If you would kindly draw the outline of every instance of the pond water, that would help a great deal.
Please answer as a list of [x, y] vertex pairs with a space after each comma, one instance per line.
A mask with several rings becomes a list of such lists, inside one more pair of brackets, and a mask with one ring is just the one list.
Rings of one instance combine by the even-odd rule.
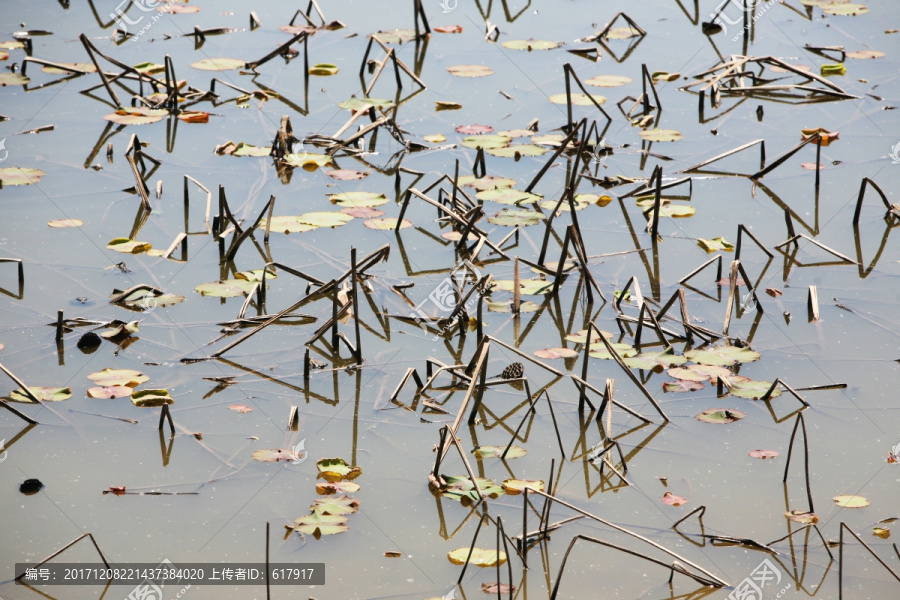
[[[31, 37], [31, 49], [0, 49], [2, 77], [27, 56], [54, 62], [90, 62], [80, 33], [101, 53], [126, 65], [172, 62], [176, 79], [220, 95], [189, 107], [210, 114], [205, 124], [168, 116], [148, 125], [119, 125], [103, 119], [117, 108], [95, 72], [69, 78], [28, 63], [27, 81], [0, 88], [0, 135], [6, 154], [0, 168], [41, 169], [39, 182], [0, 187], [2, 257], [22, 260], [25, 286], [18, 286], [15, 263], [0, 263], [0, 363], [28, 385], [71, 388], [71, 399], [43, 404], [9, 403], [39, 423], [34, 425], [1, 410], [0, 563], [2, 598], [86, 598], [127, 596], [132, 588], [12, 584], [15, 562], [37, 562], [88, 531], [114, 563], [263, 563], [267, 550], [271, 563], [325, 563], [325, 586], [272, 588], [272, 595], [331, 599], [488, 597], [481, 585], [512, 579], [514, 598], [549, 598], [571, 540], [586, 535], [672, 565], [672, 555], [587, 517], [565, 524], [528, 550], [526, 566], [511, 546], [509, 567], [465, 569], [448, 561], [448, 552], [469, 546], [482, 519], [476, 547], [496, 549], [498, 516], [510, 537], [522, 534], [523, 497], [503, 494], [471, 507], [428, 490], [441, 430], [463, 414], [457, 434], [475, 474], [498, 483], [507, 479], [543, 480], [555, 498], [663, 546], [732, 587], [709, 587], [636, 556], [584, 540], [575, 544], [556, 598], [728, 598], [766, 559], [777, 579], [765, 581], [764, 597], [869, 598], [897, 598], [900, 581], [846, 531], [841, 584], [838, 546], [827, 548], [813, 529], [785, 518], [785, 511], [814, 509], [823, 538], [838, 541], [842, 522], [900, 575], [891, 518], [899, 517], [900, 467], [884, 459], [900, 439], [898, 339], [900, 335], [900, 238], [875, 188], [868, 187], [857, 228], [852, 223], [861, 181], [869, 177], [894, 204], [900, 178], [897, 59], [900, 6], [888, 0], [870, 0], [867, 13], [846, 17], [795, 1], [727, 4], [718, 20], [726, 31], [704, 30], [716, 2], [454, 2], [421, 1], [431, 27], [459, 25], [463, 31], [386, 45], [428, 88], [387, 67], [368, 95], [400, 104], [387, 111], [408, 141], [439, 149], [410, 151], [383, 127], [365, 135], [364, 148], [337, 149], [329, 167], [285, 169], [270, 157], [217, 155], [214, 150], [229, 140], [269, 148], [287, 114], [305, 153], [327, 152], [309, 136], [334, 136], [353, 114], [337, 105], [364, 92], [358, 76], [370, 33], [413, 26], [413, 2], [318, 0], [325, 19], [345, 27], [317, 30], [290, 60], [278, 55], [257, 70], [202, 71], [189, 65], [208, 58], [260, 59], [291, 38], [283, 30], [302, 3], [198, 0], [173, 7], [200, 11], [157, 16], [155, 3], [88, 2], [0, 4], [5, 42], [19, 29], [52, 32]], [[475, 425], [467, 425], [466, 383], [445, 376], [417, 397], [413, 380], [390, 401], [409, 367], [426, 379], [426, 359], [466, 365], [478, 354], [478, 331], [457, 328], [421, 327], [408, 317], [416, 305], [432, 316], [450, 316], [429, 298], [468, 257], [477, 274], [513, 280], [515, 257], [537, 263], [552, 209], [522, 205], [547, 217], [502, 243], [503, 257], [485, 246], [475, 258], [441, 236], [452, 229], [423, 199], [412, 196], [404, 216], [413, 226], [399, 231], [372, 229], [362, 221], [292, 233], [254, 231], [226, 261], [236, 233], [215, 240], [203, 223], [207, 195], [191, 182], [188, 215], [182, 194], [187, 174], [210, 190], [214, 217], [220, 185], [236, 221], [249, 229], [273, 195], [275, 217], [337, 210], [328, 195], [350, 192], [385, 193], [384, 217], [399, 217], [408, 186], [423, 191], [445, 173], [451, 177], [425, 194], [450, 200], [455, 166], [469, 176], [477, 153], [455, 128], [480, 123], [501, 132], [536, 125], [536, 134], [560, 134], [568, 108], [548, 99], [566, 91], [565, 64], [583, 81], [602, 74], [630, 78], [621, 87], [584, 87], [603, 97], [610, 122], [593, 106], [573, 106], [573, 119], [598, 122], [581, 161], [572, 150], [557, 158], [531, 191], [558, 201], [574, 168], [578, 194], [607, 195], [576, 213], [589, 271], [608, 301], [587, 302], [583, 272], [570, 271], [555, 294], [523, 294], [535, 312], [488, 312], [486, 300], [509, 301], [512, 293], [496, 289], [484, 299], [483, 332], [493, 338], [485, 371], [489, 377], [522, 360], [530, 392], [547, 391], [531, 415], [521, 383], [486, 387]], [[729, 395], [708, 381], [697, 391], [663, 392], [666, 370], [631, 369], [670, 420], [666, 422], [615, 360], [590, 358], [586, 380], [600, 391], [614, 378], [614, 399], [651, 420], [645, 424], [616, 405], [611, 416], [578, 411], [584, 345], [565, 339], [593, 323], [619, 343], [634, 346], [640, 299], [633, 284], [618, 321], [614, 295], [634, 278], [653, 311], [683, 289], [691, 324], [722, 334], [734, 251], [706, 252], [697, 239], [736, 241], [741, 223], [773, 257], [744, 237], [740, 263], [758, 292], [758, 307], [740, 285], [728, 333], [760, 355], [729, 367], [728, 381], [786, 382], [810, 405], [806, 407], [787, 390], [768, 401]], [[351, 247], [361, 259], [387, 244], [390, 256], [369, 266], [357, 297], [363, 365], [329, 334], [306, 344], [333, 315], [331, 297], [315, 297], [295, 311], [311, 317], [273, 324], [216, 359], [200, 361], [252, 329], [223, 330], [247, 298], [203, 296], [194, 288], [277, 262], [326, 283], [351, 269]], [[795, 88], [741, 95], [727, 88], [754, 84], [755, 62], [722, 86], [718, 103], [697, 95], [696, 75], [739, 56], [770, 57], [819, 72], [842, 59], [841, 51], [812, 51], [806, 46], [881, 51], [883, 57], [844, 59], [846, 74], [827, 76], [848, 98]], [[337, 457], [362, 469], [346, 532], [320, 537], [283, 528], [308, 514], [317, 494], [317, 460]], [[138, 389], [168, 389], [176, 434], [158, 430], [161, 408], [87, 396], [93, 374], [105, 368], [138, 370], [148, 378]], [[662, 191], [674, 206], [694, 207], [689, 218], [660, 217], [656, 243], [631, 192], [658, 167], [664, 184], [689, 175], [692, 181]], [[276, 266], [264, 300], [252, 296], [245, 316], [274, 315], [312, 292], [306, 280]], [[84, 353], [76, 344], [94, 325], [71, 327], [57, 344], [54, 325], [60, 308], [67, 319], [139, 321], [138, 330]], [[802, 128], [841, 133], [821, 144], [818, 174], [813, 142], [761, 177], [758, 145], [692, 173], [677, 172], [762, 138], [768, 166], [802, 141]], [[487, 175], [510, 178], [523, 191], [553, 155], [553, 145], [546, 154], [514, 158], [484, 154]], [[168, 306], [111, 304], [109, 295], [142, 283], [186, 299]], [[135, 133], [144, 147], [151, 212], [144, 214], [125, 150]], [[182, 598], [264, 598], [265, 587], [193, 585]], [[625, 11], [647, 35], [589, 41], [620, 11]], [[662, 326], [677, 358], [703, 345], [685, 340], [677, 302]], [[185, 231], [171, 258], [109, 250], [110, 239], [131, 238], [165, 251]], [[471, 454], [476, 446], [506, 445], [524, 418], [516, 443], [528, 454], [504, 461]], [[562, 211], [552, 222], [545, 261], [558, 261], [572, 213]], [[831, 87], [769, 66], [755, 84]], [[594, 456], [610, 440], [618, 442], [627, 464], [624, 481]], [[97, 563], [97, 553], [85, 538], [54, 561]], [[737, 422], [711, 425], [695, 417], [717, 407], [746, 414]], [[256, 450], [299, 448], [305, 451], [279, 463], [253, 460]], [[548, 50], [515, 50], [502, 42], [533, 39], [564, 43]], [[658, 78], [642, 123], [642, 65]], [[476, 224], [497, 245], [514, 229], [482, 219]], [[491, 67], [486, 77], [453, 77], [447, 67], [473, 64]], [[466, 467], [451, 447], [439, 472], [465, 477]], [[141, 91], [133, 80], [110, 84], [124, 106]], [[558, 346], [577, 350], [578, 358], [537, 359], [533, 352]], [[723, 258], [720, 282], [712, 265], [682, 285], [678, 281], [716, 254]], [[337, 75], [305, 77], [304, 51], [310, 63], [337, 66]], [[531, 493], [528, 527], [536, 530], [545, 498]], [[116, 39], [117, 10], [125, 13], [135, 38]], [[677, 141], [646, 141], [641, 131], [677, 130]], [[368, 172], [364, 179], [340, 180], [325, 174], [335, 168]], [[645, 353], [664, 349], [648, 325], [641, 334]], [[865, 497], [868, 506], [845, 509], [832, 499], [842, 495]], [[797, 433], [786, 484], [781, 482], [799, 414], [807, 436]], [[553, 523], [579, 514], [553, 502], [547, 519]], [[818, 292], [819, 320], [807, 318], [810, 285]], [[784, 213], [788, 210], [799, 245], [774, 248], [789, 238]], [[741, 4], [752, 4], [755, 20], [744, 37]], [[517, 356], [509, 346], [562, 372], [561, 377]], [[304, 378], [304, 352], [325, 365]], [[45, 487], [27, 496], [18, 485], [35, 477]], [[371, 120], [365, 114], [337, 137], [347, 138]], [[355, 345], [353, 316], [338, 328]], [[57, 219], [80, 219], [79, 227], [48, 228]], [[234, 30], [195, 39], [193, 28]], [[764, 461], [747, 455], [758, 448], [780, 453]], [[509, 206], [485, 200], [487, 218]], [[459, 102], [456, 110], [436, 110], [436, 102]], [[726, 537], [771, 544], [768, 551]], [[520, 262], [521, 279], [540, 277]], [[667, 491], [687, 503], [663, 503]], [[122, 70], [99, 58], [107, 74]], [[500, 30], [486, 41], [486, 22]], [[369, 59], [386, 56], [376, 43]], [[5, 396], [18, 386], [5, 378]]]

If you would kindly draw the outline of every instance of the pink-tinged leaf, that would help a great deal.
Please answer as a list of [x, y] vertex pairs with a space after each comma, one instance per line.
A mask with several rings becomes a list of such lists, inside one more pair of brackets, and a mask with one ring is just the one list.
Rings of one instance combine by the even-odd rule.
[[354, 493], [360, 490], [360, 486], [352, 481], [338, 481], [336, 482], [324, 482], [316, 484], [316, 492], [321, 495], [325, 495], [343, 493]]
[[384, 211], [366, 207], [345, 207], [340, 210], [341, 213], [346, 214], [355, 218], [366, 219], [380, 217], [384, 215]]
[[704, 384], [698, 381], [682, 380], [673, 381], [663, 382], [662, 385], [664, 392], [672, 392], [676, 393], [697, 391], [703, 388]]
[[368, 176], [369, 172], [365, 172], [349, 169], [335, 169], [324, 173], [333, 179], [341, 181], [362, 179]]
[[534, 355], [540, 358], [549, 359], [570, 358], [578, 356], [577, 352], [571, 349], [559, 347], [561, 348], [554, 348], [534, 351]]
[[[818, 164], [814, 163], [803, 163], [799, 166], [804, 169], [809, 170], [816, 170]], [[820, 164], [819, 163], [818, 168], [823, 169], [825, 168], [825, 165]]]
[[806, 524], [817, 523], [819, 519], [818, 516], [813, 513], [797, 510], [793, 510], [785, 513], [785, 517], [795, 522]]
[[769, 450], [754, 450], [748, 452], [748, 455], [753, 458], [765, 459], [770, 458], [774, 458], [780, 455], [777, 451]]
[[229, 409], [239, 413], [248, 413], [253, 411], [253, 409], [245, 405], [239, 404], [231, 405], [228, 407]]
[[262, 462], [266, 462], [295, 461], [303, 459], [303, 453], [298, 453], [291, 449], [264, 449], [253, 452], [252, 457], [255, 460]]
[[675, 506], [679, 506], [684, 504], [688, 501], [684, 498], [667, 491], [662, 497], [661, 500], [664, 504]]
[[200, 6], [194, 6], [170, 4], [166, 4], [158, 9], [160, 12], [174, 14], [185, 14], [196, 13], [200, 11]]
[[438, 26], [433, 28], [435, 32], [446, 33], [460, 33], [463, 31], [463, 27], [458, 25], [449, 25], [447, 26]]
[[89, 397], [99, 399], [112, 399], [126, 397], [130, 397], [133, 392], [133, 388], [126, 386], [110, 386], [106, 387], [93, 387], [88, 389], [87, 393]]
[[481, 589], [484, 593], [489, 594], [497, 594], [499, 590], [500, 594], [507, 594], [516, 590], [516, 587], [505, 583], [482, 583]]
[[458, 126], [455, 130], [459, 133], [467, 135], [474, 135], [490, 133], [494, 131], [493, 127], [485, 125], [475, 124], [471, 125]]

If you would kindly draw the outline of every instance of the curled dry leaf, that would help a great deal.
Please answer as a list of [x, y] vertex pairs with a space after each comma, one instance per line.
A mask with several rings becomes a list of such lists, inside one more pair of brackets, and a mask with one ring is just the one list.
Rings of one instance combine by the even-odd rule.
[[662, 495], [661, 501], [665, 504], [675, 506], [679, 506], [684, 504], [688, 501], [686, 499], [680, 496], [676, 495], [671, 492], [667, 491]]

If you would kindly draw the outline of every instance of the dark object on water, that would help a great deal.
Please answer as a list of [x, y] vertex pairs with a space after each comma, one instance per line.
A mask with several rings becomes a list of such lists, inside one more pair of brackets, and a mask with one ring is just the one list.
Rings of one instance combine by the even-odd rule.
[[33, 495], [37, 493], [44, 487], [43, 483], [36, 479], [26, 479], [20, 486], [19, 491], [26, 495]]
[[92, 353], [101, 345], [102, 339], [96, 333], [88, 332], [81, 337], [77, 343], [77, 347], [84, 353]]
[[524, 365], [520, 362], [514, 362], [504, 369], [501, 374], [501, 378], [506, 379], [516, 379], [521, 378], [524, 374]]

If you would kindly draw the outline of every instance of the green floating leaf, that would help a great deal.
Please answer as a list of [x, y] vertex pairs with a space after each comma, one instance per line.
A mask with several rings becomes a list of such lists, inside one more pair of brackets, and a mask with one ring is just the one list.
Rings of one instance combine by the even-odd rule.
[[711, 348], [687, 351], [683, 354], [688, 359], [705, 365], [726, 366], [740, 362], [741, 363], [753, 362], [760, 359], [760, 354], [748, 348], [741, 348], [734, 346], [720, 346]]
[[389, 108], [394, 106], [394, 102], [386, 99], [368, 98], [363, 98], [351, 97], [350, 99], [339, 104], [338, 103], [339, 108], [356, 111], [362, 109], [367, 109], [371, 107], [384, 108]]
[[0, 185], [7, 186], [28, 185], [39, 182], [46, 173], [38, 169], [17, 167], [0, 168]]
[[[383, 218], [375, 218], [366, 220], [363, 224], [368, 228], [378, 230], [393, 230], [397, 228], [398, 218], [394, 217], [387, 217]], [[412, 222], [406, 219], [403, 219], [399, 228], [402, 229], [408, 228], [413, 226]]]
[[[519, 283], [520, 289], [520, 293], [524, 295], [540, 295], [548, 293], [552, 290], [553, 285], [553, 281], [549, 281], [538, 279], [520, 279]], [[514, 289], [514, 280], [495, 280], [496, 287], [494, 288], [499, 291], [507, 291], [512, 292]]]
[[542, 213], [529, 210], [523, 210], [503, 209], [494, 215], [487, 218], [487, 222], [497, 225], [508, 226], [512, 227], [517, 226], [527, 226], [534, 225], [547, 218]]
[[638, 132], [641, 138], [647, 141], [670, 142], [682, 139], [682, 134], [676, 130], [666, 129], [654, 129]]
[[132, 240], [128, 238], [115, 238], [107, 244], [107, 248], [119, 252], [124, 253], [139, 254], [149, 250], [153, 247], [150, 243]]
[[315, 65], [309, 69], [309, 74], [316, 76], [329, 76], [333, 75], [337, 73], [339, 69], [335, 65], [327, 63], [320, 63]]
[[241, 156], [264, 157], [269, 156], [271, 152], [271, 147], [269, 146], [262, 147], [240, 142], [230, 154], [233, 156]]
[[508, 188], [516, 185], [516, 180], [513, 179], [486, 175], [480, 178], [470, 175], [459, 176], [457, 183], [460, 187], [470, 187], [480, 191], [498, 188]]
[[358, 207], [369, 208], [382, 205], [390, 201], [385, 194], [370, 192], [358, 191], [356, 192], [348, 192], [332, 195], [328, 198], [334, 204], [344, 207]]
[[503, 42], [502, 46], [509, 49], [518, 50], [525, 50], [529, 51], [534, 50], [544, 50], [556, 48], [560, 46], [560, 43], [546, 40], [535, 40], [511, 40]]
[[532, 144], [512, 144], [506, 147], [494, 148], [486, 148], [488, 154], [499, 157], [513, 158], [518, 159], [523, 156], [540, 156], [548, 152], [548, 149]]
[[24, 85], [30, 82], [30, 78], [19, 73], [4, 72], [0, 72], [0, 87], [12, 85]]
[[473, 148], [495, 149], [507, 147], [511, 143], [511, 138], [497, 134], [483, 134], [481, 135], [474, 135], [465, 137], [461, 143], [462, 146]]
[[543, 134], [541, 135], [535, 135], [530, 138], [531, 142], [535, 144], [538, 144], [554, 146], [559, 146], [565, 138], [566, 136], [562, 134]]
[[825, 64], [821, 65], [820, 71], [822, 76], [846, 75], [846, 66], [842, 63], [838, 63], [836, 64]]
[[488, 76], [494, 73], [490, 67], [482, 65], [455, 65], [447, 68], [447, 71], [452, 75], [459, 77], [468, 77], [472, 78]]
[[[731, 395], [744, 398], [753, 399], [760, 399], [771, 387], [773, 383], [765, 381], [757, 381], [749, 380], [740, 380], [732, 383], [730, 390]], [[781, 390], [776, 387], [772, 392], [770, 397], [774, 398], [781, 395]]]
[[297, 217], [299, 222], [318, 227], [337, 227], [345, 224], [353, 220], [353, 216], [338, 212], [326, 211], [306, 213]]
[[131, 400], [136, 407], [156, 407], [166, 405], [170, 405], [174, 403], [174, 399], [170, 396], [168, 391], [164, 389], [159, 389], [155, 390], [144, 390], [132, 392]]
[[[566, 340], [579, 344], [587, 344], [587, 329], [583, 329], [573, 334], [570, 334], [565, 337]], [[591, 340], [592, 346], [599, 344], [600, 346], [605, 348], [599, 338], [597, 331], [591, 331]], [[614, 334], [601, 330], [601, 334], [608, 340], [612, 339]]]
[[[500, 458], [507, 446], [501, 446], [485, 445], [478, 448], [474, 451], [480, 458]], [[510, 459], [520, 458], [526, 455], [527, 453], [526, 449], [518, 446], [512, 445], [505, 458]]]
[[468, 564], [480, 567], [493, 567], [504, 564], [507, 559], [506, 553], [501, 551], [499, 553], [495, 550], [489, 550], [475, 547], [471, 549], [471, 554], [469, 546], [453, 550], [447, 554], [451, 563], [458, 565], [464, 565], [468, 560]]
[[626, 365], [632, 368], [637, 368], [647, 370], [652, 370], [661, 367], [665, 368], [676, 365], [684, 364], [687, 360], [684, 356], [676, 355], [672, 349], [660, 352], [644, 352], [622, 360]]
[[362, 474], [362, 468], [355, 466], [350, 466], [347, 462], [340, 458], [328, 458], [319, 460], [315, 463], [321, 476], [332, 482], [344, 480], [350, 480], [354, 479]]
[[702, 238], [698, 238], [698, 245], [709, 253], [720, 250], [730, 252], [734, 250], [734, 245], [728, 242], [722, 237], [718, 237], [709, 240]]
[[535, 489], [540, 491], [544, 491], [544, 484], [543, 480], [530, 480], [508, 479], [501, 482], [506, 494], [512, 496], [519, 495], [525, 492], [525, 488]]
[[316, 498], [310, 508], [311, 511], [316, 511], [324, 515], [343, 515], [352, 514], [358, 512], [359, 501], [344, 495], [336, 498]]
[[298, 452], [293, 449], [261, 449], [252, 453], [251, 458], [257, 461], [264, 462], [298, 461], [304, 458], [305, 451]]
[[630, 77], [615, 75], [599, 75], [583, 81], [587, 84], [598, 87], [618, 87], [626, 84], [632, 81]]
[[133, 68], [140, 73], [152, 75], [155, 74], [164, 73], [165, 69], [164, 65], [151, 62], [144, 62], [136, 65], [135, 64]]
[[747, 415], [741, 411], [730, 409], [708, 409], [695, 416], [697, 419], [703, 422], [715, 424], [724, 424], [731, 423], [743, 418]]
[[[63, 401], [71, 398], [71, 389], [67, 387], [52, 387], [30, 386], [27, 388], [41, 401], [46, 401], [50, 402]], [[16, 402], [33, 404], [35, 402], [20, 388], [19, 388], [10, 393], [9, 400]]]
[[676, 393], [683, 392], [690, 392], [702, 389], [704, 386], [703, 382], [682, 380], [676, 381], [669, 381], [662, 384], [663, 389], [665, 393], [672, 392]]
[[393, 29], [395, 30], [383, 31], [379, 31], [370, 35], [370, 37], [376, 37], [384, 43], [387, 44], [403, 44], [416, 38], [416, 31], [409, 29]]
[[320, 539], [322, 535], [331, 535], [346, 532], [348, 529], [346, 516], [326, 513], [316, 510], [309, 515], [296, 519], [292, 528], [297, 531], [314, 536], [316, 539]]
[[722, 366], [718, 366], [703, 364], [698, 364], [677, 368], [672, 368], [668, 370], [668, 375], [681, 380], [698, 382], [711, 381], [715, 382], [717, 378], [729, 379], [733, 377], [732, 372]]
[[[593, 106], [593, 102], [590, 101], [592, 97], [597, 104], [602, 104], [606, 102], [606, 97], [599, 95], [591, 94], [591, 96], [581, 93], [571, 93], [571, 101], [573, 105], [582, 106]], [[560, 93], [549, 96], [549, 101], [555, 104], [566, 105], [568, 101], [566, 93]]]
[[225, 58], [207, 58], [205, 59], [191, 63], [190, 66], [198, 70], [211, 71], [220, 71], [242, 69], [246, 67], [246, 61], [241, 59]]
[[277, 274], [270, 269], [257, 269], [253, 270], [239, 272], [235, 274], [235, 279], [246, 280], [252, 282], [262, 281], [264, 270], [266, 280], [277, 278]]
[[[510, 300], [494, 302], [495, 301], [488, 302], [488, 308], [489, 312], [506, 313], [512, 313], [512, 300]], [[529, 313], [536, 312], [540, 307], [532, 301], [525, 301], [520, 303], [519, 308], [519, 313]]]
[[505, 493], [502, 487], [493, 482], [492, 480], [478, 477], [474, 482], [467, 476], [442, 476], [447, 484], [440, 489], [440, 493], [445, 497], [463, 502], [466, 505], [479, 499], [478, 493], [475, 490], [476, 484], [481, 492], [485, 497], [494, 498]]
[[854, 16], [858, 14], [864, 14], [869, 12], [869, 10], [865, 5], [853, 3], [848, 3], [833, 2], [819, 6], [827, 14], [838, 16]]
[[332, 157], [328, 155], [324, 154], [305, 152], [295, 153], [285, 155], [282, 160], [289, 165], [303, 168], [304, 170], [313, 171], [318, 167], [327, 165], [332, 162]]
[[118, 124], [127, 125], [138, 125], [155, 123], [161, 120], [169, 114], [167, 110], [153, 109], [143, 106], [120, 109], [104, 116], [105, 120]]
[[636, 37], [641, 35], [640, 31], [630, 26], [628, 27], [610, 28], [606, 33], [605, 38], [612, 40], [617, 40], [628, 39], [632, 37]]
[[494, 189], [481, 191], [476, 194], [476, 198], [480, 200], [487, 200], [503, 204], [516, 205], [522, 203], [532, 203], [541, 200], [542, 196], [509, 188], [505, 189]]
[[224, 298], [237, 297], [249, 294], [255, 285], [255, 283], [247, 280], [233, 279], [201, 284], [195, 287], [195, 291], [199, 292], [202, 296], [208, 296]]
[[[665, 203], [660, 206], [659, 215], [662, 217], [683, 218], [695, 215], [695, 207], [689, 204], [677, 203]], [[648, 217], [652, 216], [653, 210], [653, 201], [642, 201], [637, 204], [643, 207], [643, 214]]]
[[[270, 222], [270, 231], [275, 232], [282, 232], [286, 234], [311, 231], [319, 227], [305, 223], [299, 222], [300, 216], [273, 216]], [[265, 229], [266, 225], [265, 219], [259, 223], [258, 228]]]
[[[611, 343], [612, 347], [621, 358], [625, 358], [632, 357], [638, 354], [637, 350], [633, 348], [630, 344], [624, 343]], [[589, 356], [593, 358], [608, 360], [613, 358], [611, 353], [607, 350], [605, 346], [595, 349], [589, 350]], [[592, 342], [591, 347], [595, 346]]]
[[86, 376], [98, 386], [105, 387], [123, 386], [134, 387], [149, 380], [149, 377], [139, 371], [128, 369], [119, 369], [105, 368], [102, 370]]

